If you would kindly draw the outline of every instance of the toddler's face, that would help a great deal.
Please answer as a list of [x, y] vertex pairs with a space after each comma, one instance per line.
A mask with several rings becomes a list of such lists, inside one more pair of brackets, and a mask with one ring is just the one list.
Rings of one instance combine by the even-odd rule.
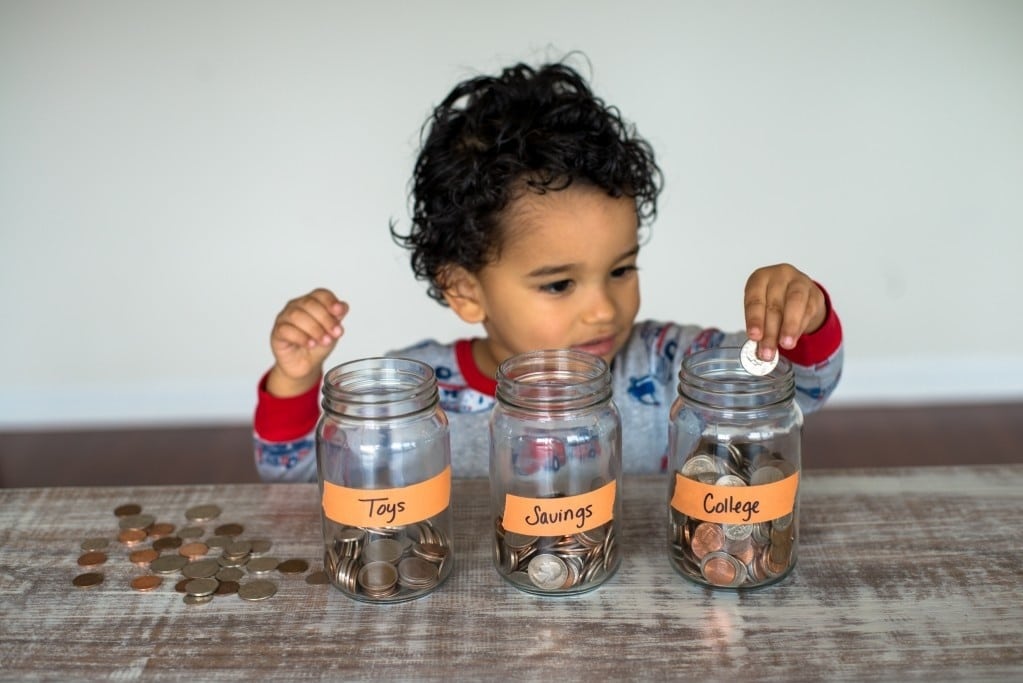
[[482, 370], [492, 375], [498, 363], [514, 354], [539, 349], [574, 348], [597, 355], [610, 362], [628, 338], [641, 301], [636, 263], [639, 249], [635, 202], [630, 198], [611, 198], [602, 190], [576, 184], [566, 189], [539, 195], [529, 191], [509, 205], [503, 217], [504, 238], [498, 259], [475, 274], [485, 315], [484, 325], [488, 336], [476, 354]]

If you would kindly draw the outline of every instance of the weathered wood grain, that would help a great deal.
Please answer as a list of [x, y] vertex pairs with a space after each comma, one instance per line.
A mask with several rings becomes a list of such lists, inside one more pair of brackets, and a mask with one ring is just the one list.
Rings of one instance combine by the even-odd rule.
[[152, 593], [131, 592], [127, 582], [143, 571], [129, 564], [120, 545], [112, 544], [102, 586], [86, 591], [72, 587], [80, 541], [87, 536], [116, 535], [115, 505], [135, 500], [161, 520], [181, 525], [188, 505], [217, 501], [225, 510], [219, 521], [244, 523], [246, 538], [271, 538], [277, 558], [303, 557], [318, 567], [322, 546], [315, 484], [25, 489], [0, 490], [0, 678], [7, 680], [75, 679], [218, 680], [420, 679], [429, 680], [643, 680], [677, 678], [716, 680], [999, 680], [1023, 678], [1023, 537], [1019, 519], [1023, 506], [1023, 465], [806, 472], [801, 492], [800, 560], [792, 575], [776, 586], [745, 593], [711, 591], [688, 583], [670, 569], [665, 551], [666, 480], [659, 477], [625, 478], [621, 571], [592, 593], [568, 598], [538, 598], [502, 583], [492, 566], [487, 481], [456, 481], [454, 504], [457, 563], [449, 581], [427, 598], [396, 605], [368, 605], [351, 600], [329, 586], [308, 586], [300, 576], [278, 576], [279, 593], [264, 603], [247, 603], [232, 595], [197, 608], [184, 605], [171, 580]]

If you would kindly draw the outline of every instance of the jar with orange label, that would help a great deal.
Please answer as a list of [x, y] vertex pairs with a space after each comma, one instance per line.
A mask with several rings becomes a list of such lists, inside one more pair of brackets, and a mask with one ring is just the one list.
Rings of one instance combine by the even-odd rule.
[[426, 595], [439, 586], [451, 572], [453, 557], [450, 503], [451, 481], [449, 421], [439, 405], [437, 384], [433, 369], [418, 361], [399, 358], [368, 358], [339, 365], [328, 372], [323, 380], [323, 414], [316, 428], [318, 477], [320, 486], [325, 570], [332, 584], [352, 599], [378, 603], [400, 602]]
[[494, 563], [499, 574], [518, 589], [538, 595], [568, 595], [589, 591], [607, 581], [616, 571], [620, 562], [616, 533], [621, 517], [621, 421], [611, 395], [611, 377], [607, 364], [599, 357], [573, 350], [524, 352], [501, 363], [497, 375], [497, 402], [490, 419], [490, 470], [491, 506], [494, 522]]
[[739, 348], [722, 347], [696, 352], [684, 359], [679, 374], [678, 396], [671, 409], [669, 427], [668, 552], [672, 566], [685, 578], [709, 587], [743, 589], [764, 586], [783, 579], [795, 566], [798, 536], [798, 488], [800, 476], [802, 415], [794, 399], [795, 387], [791, 364], [783, 357], [768, 375], [753, 375], [742, 367]]

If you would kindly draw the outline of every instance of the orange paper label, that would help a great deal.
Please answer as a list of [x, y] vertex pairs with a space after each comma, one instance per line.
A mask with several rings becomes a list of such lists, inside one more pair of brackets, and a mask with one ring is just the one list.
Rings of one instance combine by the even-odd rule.
[[762, 485], [732, 487], [708, 485], [675, 473], [675, 488], [670, 505], [676, 510], [694, 519], [725, 524], [749, 524], [769, 521], [785, 516], [793, 511], [798, 487], [799, 476], [798, 472], [779, 481]]
[[579, 495], [555, 498], [529, 498], [506, 494], [502, 525], [506, 530], [527, 535], [546, 536], [573, 535], [598, 527], [612, 520], [616, 493], [616, 481], [612, 481], [598, 489]]
[[419, 522], [431, 518], [449, 507], [451, 486], [451, 470], [449, 465], [439, 474], [432, 478], [416, 484], [400, 488], [370, 489], [350, 488], [323, 481], [322, 505], [325, 516], [335, 522], [347, 525], [364, 527], [387, 526], [402, 526]]

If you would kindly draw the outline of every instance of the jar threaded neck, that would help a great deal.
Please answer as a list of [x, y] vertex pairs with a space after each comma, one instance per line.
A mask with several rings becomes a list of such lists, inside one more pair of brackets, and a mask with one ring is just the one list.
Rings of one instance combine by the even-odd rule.
[[541, 412], [560, 412], [583, 409], [607, 400], [611, 397], [611, 377], [607, 363], [602, 358], [583, 352], [569, 349], [534, 351], [517, 355], [504, 361], [498, 368], [496, 397], [500, 402], [526, 410]]
[[412, 359], [402, 358], [378, 357], [362, 359], [341, 364], [333, 368], [325, 375], [322, 390], [323, 395], [322, 406], [324, 410], [336, 414], [362, 418], [389, 418], [416, 413], [433, 407], [439, 401], [435, 372], [429, 365]]
[[685, 398], [714, 408], [753, 409], [765, 407], [791, 400], [796, 392], [792, 364], [786, 358], [780, 358], [777, 367], [770, 373], [763, 376], [755, 376], [745, 371], [741, 365], [739, 347], [718, 347], [695, 352], [683, 360], [679, 373], [678, 393]]

